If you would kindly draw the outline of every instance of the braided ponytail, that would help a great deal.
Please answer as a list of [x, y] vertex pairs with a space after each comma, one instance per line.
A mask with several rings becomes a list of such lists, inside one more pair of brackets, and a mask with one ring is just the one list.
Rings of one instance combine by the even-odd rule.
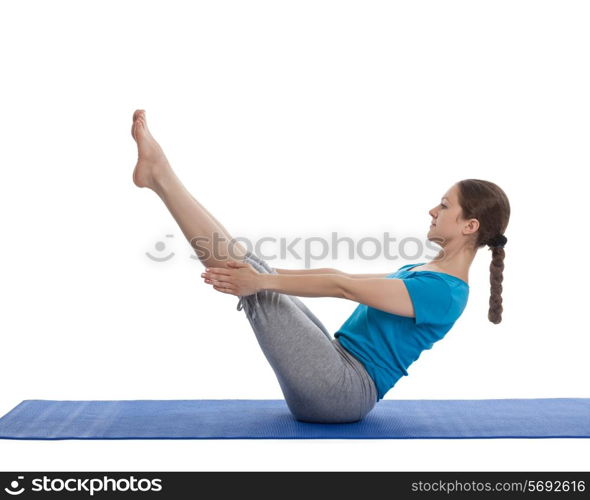
[[500, 323], [502, 319], [501, 316], [503, 311], [502, 300], [502, 287], [504, 264], [505, 250], [501, 247], [491, 247], [492, 255], [492, 260], [490, 264], [490, 293], [488, 318], [492, 323], [496, 324]]
[[502, 307], [503, 276], [505, 253], [504, 247], [508, 239], [503, 234], [508, 224], [510, 213], [510, 206], [507, 196], [501, 188], [492, 182], [478, 179], [466, 179], [458, 182], [459, 190], [459, 201], [465, 219], [475, 218], [481, 223], [474, 242], [475, 248], [479, 248], [488, 245], [492, 253], [492, 259], [490, 265], [490, 294], [488, 316], [489, 321], [498, 325], [502, 320], [503, 305]]

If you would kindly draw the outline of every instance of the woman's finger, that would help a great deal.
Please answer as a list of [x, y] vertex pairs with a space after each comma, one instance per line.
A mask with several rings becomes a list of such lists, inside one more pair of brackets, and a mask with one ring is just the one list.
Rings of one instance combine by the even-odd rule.
[[215, 275], [211, 275], [204, 277], [213, 280], [213, 281], [226, 282], [230, 281], [232, 278], [231, 276]]
[[210, 273], [204, 276], [214, 280], [224, 281], [228, 281], [226, 280], [231, 279], [231, 275], [226, 275], [219, 273]]
[[228, 293], [233, 294], [234, 292], [233, 288], [231, 287], [227, 287], [216, 285], [215, 285], [212, 287], [219, 291], [224, 293]]
[[210, 268], [205, 271], [205, 272], [209, 274], [217, 274], [230, 275], [232, 274], [232, 270], [229, 270], [225, 268]]
[[221, 287], [225, 289], [226, 288], [229, 286], [231, 286], [230, 283], [226, 283], [214, 280], [205, 280], [205, 283], [208, 284], [215, 286]]

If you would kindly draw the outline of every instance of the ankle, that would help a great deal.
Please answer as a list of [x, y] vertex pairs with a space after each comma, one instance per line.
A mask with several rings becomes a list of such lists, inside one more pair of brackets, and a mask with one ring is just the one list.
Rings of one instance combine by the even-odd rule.
[[181, 183], [172, 169], [169, 165], [162, 165], [157, 167], [152, 170], [152, 189], [159, 193], [164, 193], [170, 190], [176, 185]]

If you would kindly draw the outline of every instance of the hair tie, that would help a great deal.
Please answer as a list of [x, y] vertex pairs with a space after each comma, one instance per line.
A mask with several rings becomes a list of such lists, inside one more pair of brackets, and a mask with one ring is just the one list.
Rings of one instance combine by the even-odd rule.
[[503, 235], [500, 234], [488, 241], [487, 245], [492, 248], [504, 248], [505, 245], [507, 241], [507, 238]]

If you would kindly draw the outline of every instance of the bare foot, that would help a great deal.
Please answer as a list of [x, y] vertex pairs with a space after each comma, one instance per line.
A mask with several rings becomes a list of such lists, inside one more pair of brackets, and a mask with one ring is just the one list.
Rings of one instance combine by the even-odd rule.
[[158, 143], [153, 137], [148, 129], [144, 110], [136, 110], [133, 115], [133, 124], [131, 129], [131, 133], [138, 146], [138, 161], [133, 172], [133, 182], [139, 187], [147, 187], [154, 190], [156, 177], [164, 170], [171, 167], [162, 149]]

